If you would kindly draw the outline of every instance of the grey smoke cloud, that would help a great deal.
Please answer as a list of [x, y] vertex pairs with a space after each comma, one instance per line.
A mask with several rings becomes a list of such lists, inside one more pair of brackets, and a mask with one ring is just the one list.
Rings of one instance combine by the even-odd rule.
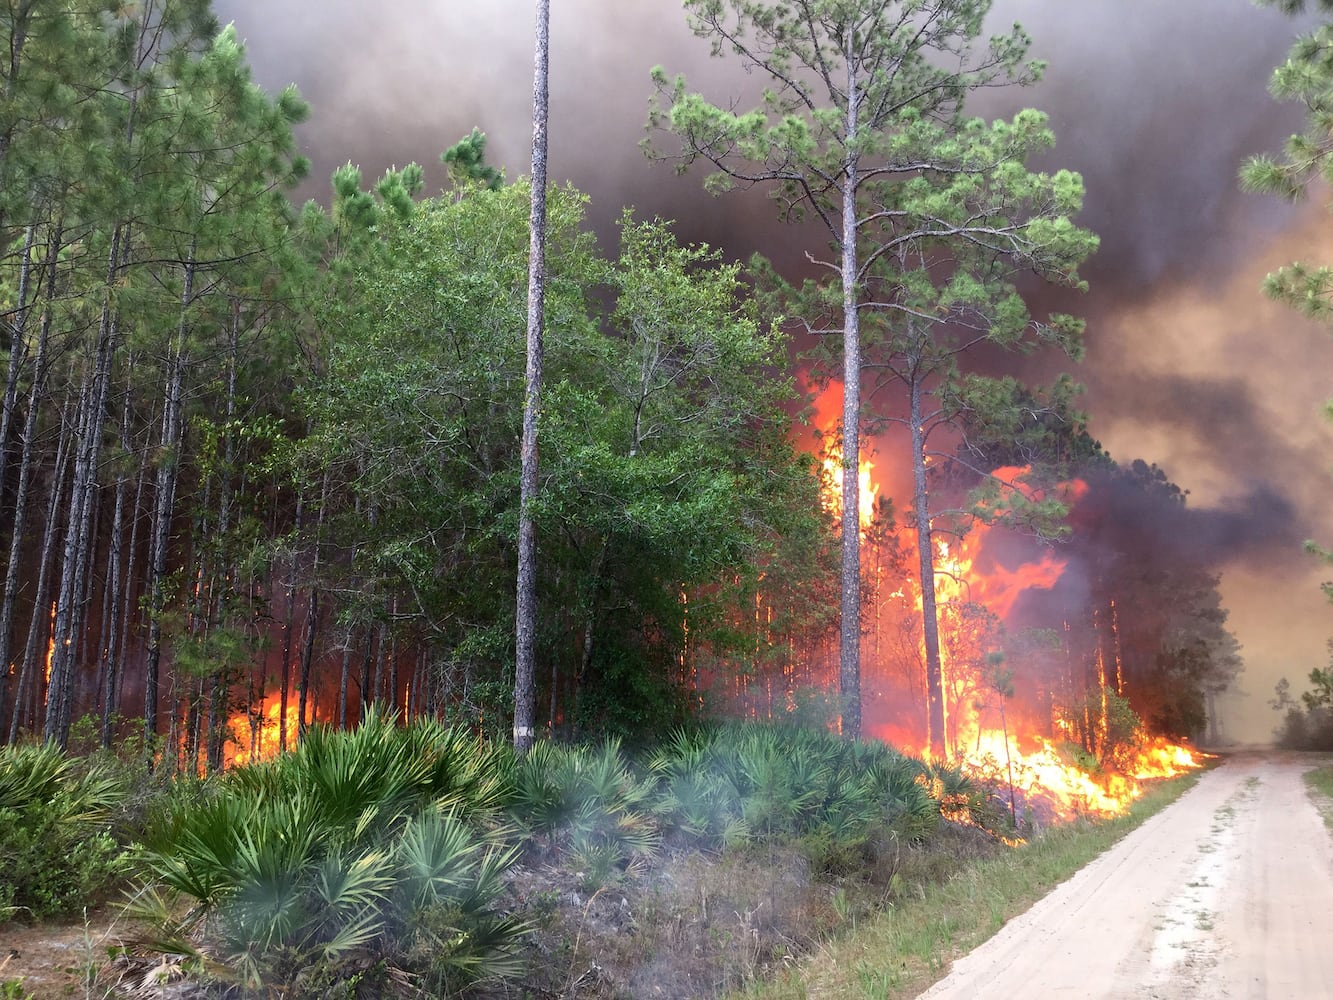
[[[1275, 105], [1265, 90], [1271, 68], [1281, 60], [1300, 25], [1239, 0], [997, 0], [990, 22], [998, 29], [1017, 19], [1034, 36], [1034, 54], [1050, 62], [1046, 79], [1032, 90], [994, 92], [971, 110], [993, 116], [1031, 105], [1049, 111], [1059, 144], [1045, 165], [1082, 171], [1089, 191], [1082, 222], [1100, 234], [1103, 248], [1085, 269], [1093, 291], [1061, 306], [1088, 316], [1088, 362], [1077, 376], [1087, 384], [1093, 431], [1117, 458], [1153, 460], [1190, 492], [1192, 515], [1224, 576], [1224, 589], [1249, 666], [1245, 688], [1266, 697], [1277, 672], [1301, 677], [1324, 659], [1323, 641], [1333, 627], [1316, 586], [1323, 571], [1298, 552], [1304, 532], [1333, 541], [1333, 526], [1326, 512], [1333, 439], [1317, 410], [1333, 389], [1333, 339], [1259, 296], [1262, 274], [1297, 255], [1333, 261], [1321, 205], [1296, 207], [1239, 192], [1235, 173], [1246, 155], [1275, 148], [1300, 124], [1299, 110]], [[530, 120], [532, 5], [528, 0], [408, 0], [371, 11], [355, 0], [221, 0], [218, 15], [236, 22], [260, 81], [273, 89], [295, 81], [312, 105], [312, 118], [299, 132], [321, 195], [331, 169], [351, 159], [371, 174], [414, 160], [427, 165], [429, 183], [443, 183], [437, 154], [477, 125], [489, 134], [489, 156], [514, 176], [527, 171]], [[696, 175], [679, 178], [639, 153], [653, 64], [687, 73], [694, 85], [719, 100], [755, 84], [734, 60], [711, 60], [706, 44], [692, 37], [676, 0], [563, 0], [553, 11], [551, 172], [592, 195], [591, 222], [605, 233], [623, 205], [678, 219], [682, 236], [712, 243], [741, 258], [760, 248], [781, 265], [795, 260], [804, 238], [775, 224], [769, 203], [756, 191], [710, 200]], [[1262, 708], [1228, 726], [1244, 738], [1264, 738], [1273, 722]]]

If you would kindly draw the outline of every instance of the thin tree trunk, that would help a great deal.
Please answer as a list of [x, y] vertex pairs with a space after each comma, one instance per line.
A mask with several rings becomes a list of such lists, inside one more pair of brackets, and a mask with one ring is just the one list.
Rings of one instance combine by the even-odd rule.
[[337, 724], [339, 730], [345, 730], [347, 723], [347, 715], [351, 651], [353, 628], [348, 626], [344, 635], [342, 662], [339, 688]]
[[942, 671], [939, 640], [933, 559], [933, 540], [926, 480], [924, 430], [922, 426], [922, 387], [914, 372], [910, 387], [910, 415], [912, 448], [914, 513], [916, 524], [918, 559], [922, 600], [923, 630], [926, 664], [927, 720], [929, 751], [934, 760], [941, 761], [947, 756]]
[[[120, 630], [120, 618], [124, 601], [123, 564], [124, 512], [128, 479], [123, 470], [117, 477], [108, 558], [105, 623], [106, 641], [102, 648], [104, 685], [101, 727], [101, 743], [104, 748], [110, 748], [114, 725], [114, 721], [119, 709], [120, 663], [117, 646]], [[126, 458], [133, 453], [129, 429], [130, 419], [130, 392], [128, 384], [133, 380], [127, 376], [127, 386], [121, 421], [121, 446]], [[132, 360], [128, 367], [131, 373], [134, 367]]]
[[537, 0], [537, 16], [533, 97], [533, 124], [527, 332], [527, 356], [521, 456], [520, 512], [517, 579], [515, 709], [513, 736], [515, 750], [524, 754], [535, 740], [535, 663], [537, 538], [533, 510], [538, 490], [538, 419], [542, 381], [546, 226], [547, 137], [549, 118], [549, 0]]
[[[15, 299], [16, 307], [8, 330], [11, 340], [11, 349], [2, 403], [0, 407], [0, 491], [3, 487], [13, 415], [17, 404], [19, 382], [27, 357], [27, 341], [26, 334], [32, 251], [34, 246], [36, 226], [30, 223], [26, 230], [24, 246], [21, 254]], [[55, 250], [53, 246], [48, 248], [49, 273], [54, 272], [54, 260]], [[53, 241], [58, 244], [60, 237], [58, 224]], [[47, 299], [48, 307], [53, 293], [48, 285]]]
[[319, 596], [318, 579], [325, 509], [327, 505], [330, 476], [327, 471], [323, 479], [316, 522], [312, 563], [310, 594], [305, 623], [305, 638], [301, 655], [298, 715], [298, 738], [303, 737], [307, 728], [306, 713], [311, 676], [314, 642], [319, 609]]
[[[38, 649], [41, 637], [52, 624], [48, 605], [51, 573], [53, 568], [60, 508], [64, 498], [65, 470], [72, 444], [72, 436], [62, 433], [58, 444], [39, 560], [38, 577], [15, 703], [15, 711], [11, 721], [8, 741], [11, 745], [16, 741], [20, 715], [19, 709], [29, 690], [35, 691], [41, 687], [34, 682], [37, 673]], [[36, 728], [36, 711], [35, 706], [29, 717]]]
[[365, 718], [366, 710], [373, 701], [372, 672], [375, 635], [368, 625], [365, 630], [365, 646], [362, 660], [359, 685], [360, 689], [360, 720]]
[[[399, 707], [399, 676], [397, 636], [396, 632], [391, 641], [391, 647], [389, 657], [390, 670], [389, 681], [389, 700], [396, 711]], [[396, 623], [398, 612], [398, 599], [396, 595], [391, 602], [391, 616]]]
[[[218, 555], [212, 569], [213, 579], [210, 585], [210, 612], [218, 624], [223, 624], [229, 587], [228, 580], [235, 580], [235, 566], [228, 569], [227, 536], [230, 530], [234, 494], [232, 476], [235, 459], [235, 437], [232, 431], [236, 408], [240, 323], [240, 302], [232, 298], [228, 331], [228, 354], [225, 423], [227, 430], [224, 436], [219, 488]], [[211, 774], [222, 768], [228, 707], [227, 702], [232, 680], [229, 669], [223, 665], [211, 677], [208, 725], [208, 769]]]
[[315, 632], [319, 611], [319, 587], [312, 584], [307, 611], [304, 642], [301, 656], [299, 701], [298, 708], [298, 739], [303, 738], [307, 727], [307, 719], [306, 715], [310, 689]]
[[859, 90], [855, 65], [848, 60], [847, 105], [845, 114], [847, 150], [842, 193], [841, 273], [843, 318], [843, 379], [842, 488], [839, 662], [841, 729], [844, 739], [855, 740], [861, 736], [861, 690], [860, 681], [861, 609], [859, 455], [861, 354], [859, 328], [858, 254], [856, 217], [859, 162], [854, 150], [859, 128]]
[[180, 468], [179, 453], [182, 436], [183, 378], [186, 364], [185, 349], [189, 308], [192, 304], [195, 272], [193, 246], [184, 268], [180, 318], [169, 358], [161, 437], [161, 458], [157, 467], [152, 535], [150, 545], [148, 589], [150, 593], [150, 612], [145, 673], [145, 737], [150, 738], [157, 733], [162, 635], [161, 623], [165, 599], [165, 587], [171, 525], [175, 507], [175, 492]]
[[287, 714], [290, 694], [291, 674], [292, 632], [294, 625], [294, 604], [297, 568], [297, 540], [303, 527], [304, 505], [304, 491], [298, 493], [292, 546], [286, 591], [286, 602], [287, 606], [281, 664], [279, 722], [279, 752], [285, 752], [288, 747], [287, 738]]
[[373, 701], [380, 704], [384, 701], [384, 691], [385, 669], [387, 646], [387, 622], [382, 620], [378, 625], [374, 667], [372, 683]]
[[1007, 730], [1007, 722], [1004, 696], [1001, 695], [1000, 711], [1002, 723], [1002, 729], [1006, 754], [1006, 761], [1008, 773], [1008, 781], [1010, 794], [1011, 822], [1017, 828], [1016, 813], [1016, 798], [1013, 774], [1012, 758]]
[[121, 694], [125, 665], [128, 661], [130, 630], [136, 600], [133, 571], [138, 562], [140, 526], [143, 521], [145, 492], [148, 464], [146, 456], [139, 462], [128, 547], [125, 558], [124, 578], [125, 582], [122, 604], [119, 616], [119, 635], [115, 640], [117, 648], [116, 662], [120, 665], [116, 672], [119, 678], [114, 694], [112, 705], [115, 713], [119, 715], [121, 704]]
[[[0, 599], [0, 719], [8, 702], [8, 695], [15, 606], [17, 601], [23, 544], [26, 533], [30, 490], [39, 411], [45, 390], [47, 370], [47, 351], [53, 320], [53, 301], [59, 246], [61, 242], [61, 227], [57, 223], [47, 248], [45, 288], [46, 301], [40, 322], [37, 348], [23, 429], [18, 479], [3, 595]], [[21, 702], [16, 693], [13, 709], [16, 718]]]

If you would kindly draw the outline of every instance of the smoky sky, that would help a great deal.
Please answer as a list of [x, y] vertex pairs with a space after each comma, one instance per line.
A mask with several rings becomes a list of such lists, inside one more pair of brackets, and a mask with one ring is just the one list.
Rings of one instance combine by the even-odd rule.
[[[1300, 553], [1302, 537], [1333, 538], [1326, 506], [1333, 439], [1318, 410], [1333, 390], [1333, 338], [1259, 295], [1263, 274], [1296, 257], [1333, 260], [1323, 208], [1241, 193], [1235, 176], [1247, 155], [1275, 149], [1301, 124], [1300, 109], [1274, 103], [1265, 85], [1302, 25], [1243, 0], [997, 0], [988, 24], [997, 31], [1018, 20], [1033, 37], [1033, 54], [1050, 64], [1044, 80], [1032, 89], [990, 91], [969, 110], [992, 118], [1031, 105], [1050, 113], [1058, 144], [1039, 165], [1081, 171], [1088, 191], [1080, 222], [1100, 234], [1102, 250], [1083, 268], [1092, 290], [1057, 303], [1088, 318], [1087, 359], [1074, 376], [1085, 384], [1092, 431], [1119, 461], [1154, 461], [1189, 492], [1189, 545], [1204, 548], [1224, 576], [1224, 593], [1251, 668], [1302, 676], [1323, 659], [1323, 639], [1333, 628], [1317, 591], [1321, 569]], [[245, 39], [258, 81], [271, 89], [295, 82], [313, 109], [298, 137], [314, 168], [306, 195], [321, 196], [331, 170], [351, 160], [371, 176], [414, 160], [428, 167], [428, 184], [442, 184], [438, 153], [476, 126], [489, 134], [489, 157], [514, 177], [527, 172], [531, 96], [533, 5], [527, 0], [405, 0], [371, 9], [355, 0], [224, 0], [216, 9]], [[551, 175], [591, 195], [590, 221], [609, 241], [622, 206], [675, 219], [682, 237], [710, 242], [736, 258], [761, 250], [781, 267], [794, 265], [813, 237], [776, 224], [770, 203], [759, 192], [736, 192], [715, 200], [701, 191], [701, 173], [677, 178], [666, 164], [650, 164], [639, 150], [654, 64], [681, 73], [717, 102], [757, 86], [734, 59], [709, 59], [707, 43], [692, 37], [676, 0], [563, 0], [552, 5]], [[1177, 544], [1176, 532], [1164, 531], [1161, 544]], [[1265, 681], [1246, 686], [1266, 695]]]

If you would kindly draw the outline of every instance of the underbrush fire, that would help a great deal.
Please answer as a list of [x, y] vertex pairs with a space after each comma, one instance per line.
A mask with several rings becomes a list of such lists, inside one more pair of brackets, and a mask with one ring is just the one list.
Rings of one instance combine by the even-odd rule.
[[[1114, 593], [1080, 569], [1070, 574], [1070, 560], [1059, 547], [970, 509], [964, 484], [939, 483], [939, 493], [949, 496], [948, 513], [930, 518], [934, 603], [940, 663], [944, 756], [1000, 789], [1015, 820], [1046, 822], [1078, 816], [1119, 814], [1140, 794], [1143, 782], [1200, 766], [1202, 754], [1152, 730], [1136, 707], [1150, 704], [1135, 688], [1126, 666]], [[859, 461], [860, 513], [865, 623], [861, 653], [865, 733], [930, 759], [931, 754], [921, 573], [911, 571], [918, 540], [911, 518], [896, 519], [874, 459]], [[1076, 510], [1092, 489], [1084, 479], [1035, 485], [1029, 467], [999, 467], [988, 478], [1031, 503], [1051, 497]], [[843, 462], [830, 427], [817, 435], [830, 443], [822, 456], [825, 509], [836, 519], [841, 509]], [[817, 395], [815, 419], [830, 422], [836, 408]], [[826, 671], [822, 682], [831, 689], [835, 679]], [[836, 398], [836, 383], [825, 392]]]

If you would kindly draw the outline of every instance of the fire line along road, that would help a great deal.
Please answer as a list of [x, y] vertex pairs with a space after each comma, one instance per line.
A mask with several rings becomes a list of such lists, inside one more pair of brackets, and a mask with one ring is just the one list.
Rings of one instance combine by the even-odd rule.
[[1302, 775], [1321, 761], [1295, 754], [1246, 752], [1231, 756], [1172, 806], [1156, 815], [952, 967], [951, 973], [918, 1000], [1007, 1000], [1011, 998], [1116, 998], [1294, 1000], [1333, 998], [1333, 841], [1308, 793]]

